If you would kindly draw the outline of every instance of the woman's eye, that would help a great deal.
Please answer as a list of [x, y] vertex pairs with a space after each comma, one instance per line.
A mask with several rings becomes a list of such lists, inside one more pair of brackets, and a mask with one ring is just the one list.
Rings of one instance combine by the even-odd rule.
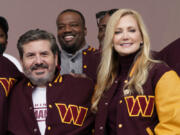
[[120, 31], [115, 31], [115, 34], [119, 34], [123, 32]]
[[132, 32], [136, 32], [136, 30], [134, 29], [132, 29], [128, 31]]

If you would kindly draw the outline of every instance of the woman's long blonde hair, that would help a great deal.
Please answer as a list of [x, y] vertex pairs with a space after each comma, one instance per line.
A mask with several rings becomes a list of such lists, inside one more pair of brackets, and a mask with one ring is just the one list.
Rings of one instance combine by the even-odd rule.
[[120, 19], [124, 16], [128, 15], [132, 15], [135, 19], [136, 20], [142, 37], [143, 43], [143, 44], [139, 53], [138, 58], [138, 62], [136, 67], [134, 70], [133, 74], [130, 79], [128, 83], [124, 86], [124, 88], [129, 89], [131, 93], [136, 92], [139, 94], [143, 94], [143, 90], [142, 86], [145, 82], [147, 78], [148, 74], [148, 71], [152, 64], [152, 63], [156, 62], [156, 61], [150, 58], [150, 42], [148, 34], [142, 19], [140, 15], [136, 11], [129, 9], [120, 9], [114, 13], [110, 18], [108, 22], [105, 34], [103, 50], [102, 48], [102, 56], [100, 64], [98, 69], [97, 82], [96, 87], [95, 85], [95, 90], [94, 94], [92, 98], [92, 110], [96, 112], [98, 103], [104, 92], [104, 91], [108, 90], [113, 83], [116, 77], [117, 77], [118, 69], [118, 53], [114, 50], [113, 45], [113, 38], [116, 26]]

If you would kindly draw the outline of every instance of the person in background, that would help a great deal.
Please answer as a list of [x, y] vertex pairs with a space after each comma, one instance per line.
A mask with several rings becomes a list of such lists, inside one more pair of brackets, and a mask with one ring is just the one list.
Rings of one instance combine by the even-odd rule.
[[22, 63], [25, 76], [13, 89], [13, 90], [9, 97], [8, 128], [8, 135], [34, 135], [32, 134], [41, 135], [91, 135], [94, 124], [94, 115], [90, 112], [91, 101], [92, 93], [93, 95], [94, 84], [92, 80], [88, 78], [84, 78], [74, 77], [70, 75], [61, 75], [59, 70], [58, 61], [58, 47], [54, 36], [50, 33], [39, 29], [31, 30], [23, 34], [19, 39], [17, 45], [19, 51], [20, 59]]
[[150, 43], [148, 34], [140, 14], [133, 10], [129, 9], [120, 9], [111, 16], [108, 22], [102, 52], [102, 57], [100, 63], [95, 90], [92, 100], [92, 110], [96, 113], [95, 128], [95, 135], [104, 135], [105, 131], [107, 131], [108, 135], [130, 135], [134, 134], [139, 135], [157, 134], [160, 135], [179, 134], [180, 132], [180, 84], [180, 79], [176, 72], [161, 62], [152, 58], [150, 51]]
[[6, 134], [7, 126], [7, 110], [8, 96], [11, 91], [12, 91], [12, 87], [15, 85], [18, 80], [20, 80], [22, 75], [16, 67], [12, 62], [2, 55], [6, 48], [8, 35], [7, 34], [8, 30], [8, 26], [7, 22], [5, 18], [0, 16], [0, 135], [4, 135]]
[[12, 87], [16, 84], [17, 81], [21, 79], [22, 74], [21, 74], [14, 64], [5, 57], [1, 55], [0, 56], [0, 135], [5, 135], [7, 128], [7, 110], [8, 96], [11, 91], [12, 91]]
[[6, 53], [4, 53], [7, 47], [8, 41], [8, 33], [9, 27], [7, 21], [4, 17], [0, 16], [0, 54], [4, 54], [2, 55], [9, 59], [12, 63], [14, 63], [19, 70], [20, 71], [22, 72], [22, 68], [21, 65], [17, 59], [11, 55]]
[[107, 24], [108, 21], [110, 17], [114, 12], [118, 10], [119, 9], [109, 9], [111, 10], [101, 11], [97, 13], [96, 14], [96, 18], [98, 29], [98, 33], [99, 47], [100, 51], [102, 48], [103, 42], [104, 40], [105, 32]]
[[99, 55], [98, 51], [87, 44], [85, 39], [87, 32], [87, 30], [84, 16], [79, 11], [72, 9], [66, 9], [59, 14], [57, 18], [56, 25], [57, 23], [57, 35], [59, 43], [61, 47], [61, 54], [60, 52], [61, 58], [61, 74], [67, 74], [71, 73], [80, 74], [84, 74], [94, 80], [96, 79], [96, 72], [99, 61], [98, 56]]
[[178, 73], [179, 77], [180, 75], [180, 53], [179, 55], [180, 49], [180, 38], [177, 39], [169, 44], [164, 48], [160, 51], [158, 52], [157, 57], [159, 59], [165, 62]]

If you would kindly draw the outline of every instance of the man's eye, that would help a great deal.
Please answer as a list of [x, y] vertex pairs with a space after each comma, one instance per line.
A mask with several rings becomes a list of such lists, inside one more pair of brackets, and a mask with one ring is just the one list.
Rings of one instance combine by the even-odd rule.
[[4, 37], [5, 35], [4, 34], [0, 34], [0, 37]]
[[64, 26], [60, 26], [62, 25], [58, 26], [58, 30], [60, 30], [64, 28]]
[[43, 52], [42, 51], [41, 56], [45, 57], [49, 55], [49, 52], [45, 51], [46, 52]]
[[48, 56], [48, 54], [47, 53], [43, 53], [40, 55], [44, 56]]
[[80, 25], [77, 24], [71, 24], [72, 27], [76, 27]]
[[105, 31], [105, 28], [99, 28], [99, 32], [101, 32]]
[[27, 58], [33, 57], [35, 55], [31, 54], [26, 55]]

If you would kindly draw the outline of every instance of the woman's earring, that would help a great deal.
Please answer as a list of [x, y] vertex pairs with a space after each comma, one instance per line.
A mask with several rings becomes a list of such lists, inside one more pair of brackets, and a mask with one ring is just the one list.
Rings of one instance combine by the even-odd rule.
[[143, 46], [143, 41], [141, 41], [140, 44], [140, 46]]

